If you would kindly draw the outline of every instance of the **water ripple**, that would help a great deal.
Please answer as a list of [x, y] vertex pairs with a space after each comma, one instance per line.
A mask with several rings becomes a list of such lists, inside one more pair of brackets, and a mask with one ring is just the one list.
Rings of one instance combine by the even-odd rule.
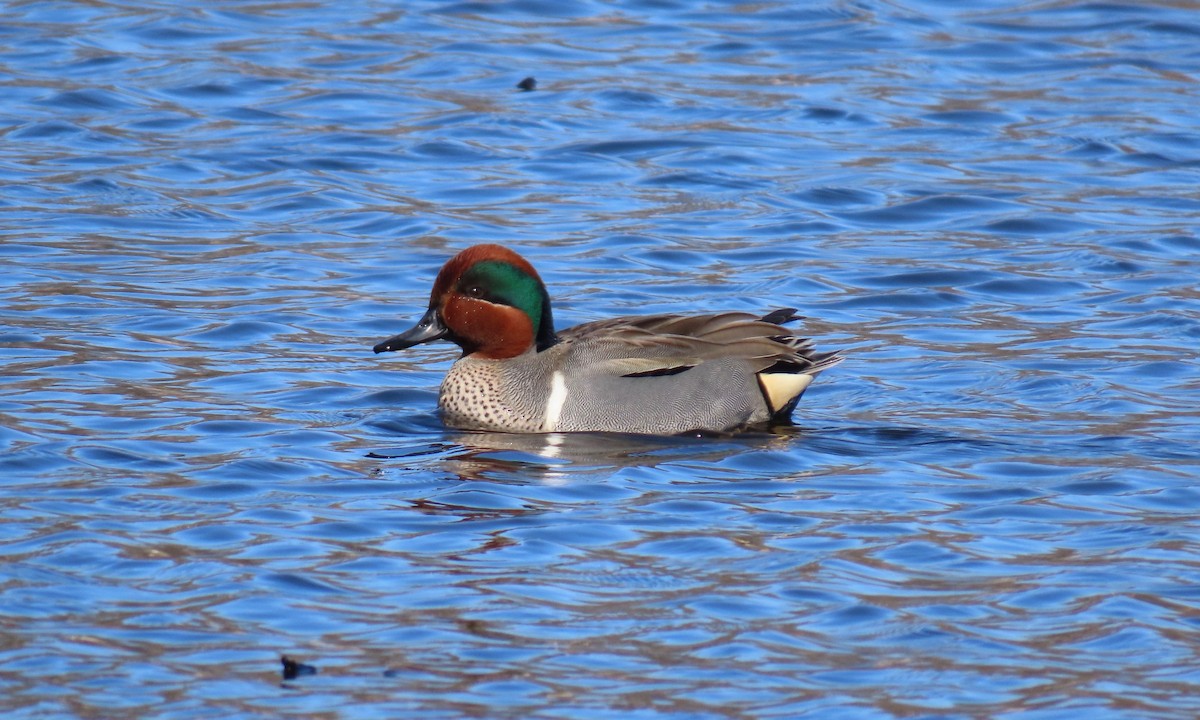
[[[488, 3], [429, 1], [410, 5], [14, 4], [0, 32], [6, 103], [0, 114], [0, 250], [7, 271], [0, 285], [0, 476], [4, 707], [45, 717], [336, 714], [348, 717], [1195, 717], [1195, 701], [1197, 396], [1196, 186], [1200, 144], [1193, 93], [1199, 25], [1182, 7], [1149, 3], [745, 5], [527, 1]], [[532, 258], [551, 290], [560, 326], [625, 313], [800, 307], [804, 331], [849, 360], [808, 391], [793, 426], [736, 437], [519, 436], [446, 430], [435, 414], [437, 384], [456, 353], [442, 345], [376, 359], [369, 347], [419, 318], [441, 261], [474, 242], [506, 242]], [[280, 682], [280, 655], [318, 670]]]

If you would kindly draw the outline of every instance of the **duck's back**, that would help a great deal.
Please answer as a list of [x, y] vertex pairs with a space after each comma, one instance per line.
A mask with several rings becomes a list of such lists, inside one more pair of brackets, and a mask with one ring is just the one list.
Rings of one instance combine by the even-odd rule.
[[779, 323], [794, 317], [789, 309], [760, 318], [746, 313], [726, 313], [694, 316], [660, 315], [618, 318], [583, 324], [559, 333], [559, 344], [542, 352], [560, 375], [562, 402], [555, 429], [563, 431], [592, 430], [668, 434], [699, 430], [723, 431], [763, 422], [787, 413], [814, 375], [838, 361], [833, 355], [815, 355], [806, 339], [796, 337]]

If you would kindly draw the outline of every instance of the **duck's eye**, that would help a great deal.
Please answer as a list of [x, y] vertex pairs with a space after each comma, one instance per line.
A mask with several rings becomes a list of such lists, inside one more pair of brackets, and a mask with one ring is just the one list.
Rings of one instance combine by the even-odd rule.
[[483, 296], [484, 292], [482, 286], [472, 285], [465, 290], [465, 294], [468, 296], [478, 298]]

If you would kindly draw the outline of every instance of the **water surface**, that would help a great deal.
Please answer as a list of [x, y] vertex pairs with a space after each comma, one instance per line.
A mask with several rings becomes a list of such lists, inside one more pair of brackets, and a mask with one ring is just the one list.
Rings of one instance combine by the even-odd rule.
[[[1200, 490], [1197, 479], [1200, 210], [1200, 14], [1178, 3], [981, 2], [947, 4], [911, 1], [807, 3], [542, 2], [448, 3], [11, 3], [0, 16], [0, 309], [0, 704], [12, 717], [831, 718], [1191, 718], [1200, 713]], [[550, 286], [560, 326], [632, 312], [801, 309], [805, 333], [849, 356], [808, 391], [793, 428], [732, 438], [530, 437], [448, 431], [434, 415], [437, 385], [456, 352], [445, 344], [375, 358], [370, 346], [416, 321], [439, 265], [475, 242], [504, 242], [530, 257]], [[318, 670], [283, 682], [281, 654]]]

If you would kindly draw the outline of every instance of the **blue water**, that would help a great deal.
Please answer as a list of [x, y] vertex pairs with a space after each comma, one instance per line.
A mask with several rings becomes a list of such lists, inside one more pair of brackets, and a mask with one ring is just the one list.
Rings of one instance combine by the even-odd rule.
[[[1200, 715], [1200, 234], [1200, 13], [1183, 3], [980, 2], [320, 2], [126, 3], [9, 2], [0, 13], [0, 553], [0, 706], [10, 718], [696, 718], [1189, 719]], [[528, 437], [448, 431], [435, 416], [437, 385], [456, 352], [446, 344], [375, 357], [371, 345], [407, 327], [423, 312], [434, 273], [452, 252], [481, 241], [506, 243], [529, 257], [549, 284], [560, 326], [632, 312], [801, 309], [805, 334], [848, 357], [807, 392], [792, 430], [729, 438]], [[284, 681], [282, 654], [317, 671]]]

